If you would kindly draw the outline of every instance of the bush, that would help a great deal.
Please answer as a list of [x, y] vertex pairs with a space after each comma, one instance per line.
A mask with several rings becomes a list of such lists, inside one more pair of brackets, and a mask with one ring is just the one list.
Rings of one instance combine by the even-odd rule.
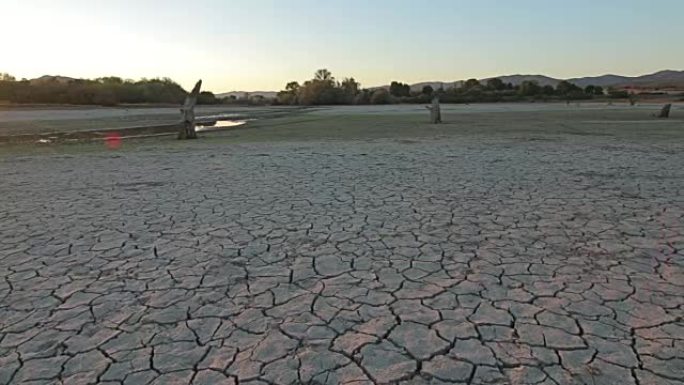
[[369, 104], [370, 102], [370, 94], [366, 89], [355, 96], [353, 103], [356, 105], [362, 105]]
[[389, 89], [390, 94], [396, 97], [406, 97], [410, 96], [410, 85], [399, 82], [393, 81], [390, 86], [390, 91]]
[[185, 90], [176, 83], [169, 79], [156, 79], [135, 81], [123, 81], [118, 78], [109, 77], [94, 80], [82, 79], [74, 79], [66, 80], [48, 79], [37, 81], [0, 81], [0, 97], [15, 103], [47, 103], [93, 105], [103, 105], [110, 106], [125, 103], [181, 103], [187, 94]]
[[566, 97], [567, 100], [584, 100], [591, 99], [592, 95], [587, 94], [582, 90], [576, 90], [567, 94]]
[[588, 91], [566, 81], [561, 81], [556, 89], [549, 85], [543, 87], [535, 81], [526, 81], [518, 86], [503, 82], [499, 79], [491, 79], [484, 85], [475, 79], [469, 79], [462, 86], [436, 90], [431, 86], [426, 84], [421, 91], [410, 91], [410, 85], [395, 81], [391, 82], [389, 89], [363, 90], [353, 78], [348, 78], [340, 82], [336, 81], [328, 70], [318, 70], [312, 80], [304, 82], [301, 86], [296, 82], [289, 82], [285, 89], [278, 94], [277, 103], [284, 104], [316, 105], [335, 104], [377, 104], [402, 103], [430, 103], [432, 97], [437, 95], [443, 103], [510, 102], [548, 100], [577, 100], [590, 99], [603, 91], [601, 87], [590, 87]]
[[220, 102], [212, 92], [206, 91], [202, 91], [198, 96], [197, 100], [197, 104], [209, 105], [213, 105], [221, 103]]
[[391, 97], [388, 91], [384, 89], [381, 88], [374, 91], [370, 99], [370, 103], [376, 105], [386, 104], [390, 104], [391, 102]]
[[628, 91], [622, 90], [609, 90], [608, 94], [610, 98], [617, 99], [622, 99], [629, 98], [630, 95]]

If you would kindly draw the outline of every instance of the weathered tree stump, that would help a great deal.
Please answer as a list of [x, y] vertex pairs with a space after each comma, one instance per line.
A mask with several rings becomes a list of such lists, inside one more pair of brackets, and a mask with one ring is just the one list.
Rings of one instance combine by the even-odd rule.
[[629, 100], [630, 107], [631, 106], [635, 106], [637, 102], [637, 101], [636, 97], [632, 96], [630, 96], [628, 100]]
[[661, 110], [659, 114], [656, 116], [659, 118], [669, 118], [669, 116], [672, 104], [666, 104]]
[[426, 106], [426, 107], [430, 112], [430, 122], [433, 124], [437, 124], [442, 123], [441, 116], [441, 111], [438, 97], [433, 97], [431, 106]]
[[191, 92], [187, 95], [183, 107], [179, 110], [181, 111], [182, 125], [177, 139], [197, 139], [194, 108], [201, 88], [202, 80], [199, 80], [194, 87]]

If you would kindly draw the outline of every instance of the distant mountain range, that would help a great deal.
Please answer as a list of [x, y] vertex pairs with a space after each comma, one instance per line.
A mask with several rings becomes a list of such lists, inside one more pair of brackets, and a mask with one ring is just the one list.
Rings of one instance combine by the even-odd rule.
[[[650, 74], [633, 77], [610, 74], [599, 76], [564, 79], [554, 78], [543, 75], [512, 75], [498, 76], [503, 82], [518, 85], [525, 81], [536, 81], [542, 86], [547, 85], [556, 86], [561, 80], [566, 80], [580, 87], [591, 85], [606, 87], [652, 89], [684, 90], [684, 71], [665, 70]], [[450, 82], [440, 81], [430, 81], [411, 84], [411, 90], [417, 92], [421, 91], [423, 87], [429, 85], [435, 89], [442, 88], [446, 89], [461, 86], [465, 80], [459, 80]], [[219, 97], [225, 97], [234, 96], [242, 99], [246, 93], [249, 97], [260, 96], [271, 99], [277, 95], [277, 91], [256, 91], [252, 92], [242, 91], [233, 91], [215, 95]], [[384, 88], [389, 89], [388, 85], [369, 88], [374, 89]], [[489, 78], [479, 79], [481, 83], [485, 83]]]
[[221, 98], [234, 96], [234, 97], [239, 99], [244, 97], [250, 98], [259, 96], [268, 99], [275, 98], [278, 92], [276, 91], [232, 91], [228, 92], [216, 94], [216, 97]]
[[[580, 87], [585, 87], [591, 85], [606, 87], [626, 88], [630, 87], [646, 89], [671, 89], [684, 90], [684, 71], [664, 70], [651, 74], [633, 77], [624, 76], [609, 74], [601, 76], [564, 79], [554, 78], [542, 75], [515, 75], [497, 76], [505, 83], [511, 83], [514, 85], [519, 85], [525, 81], [536, 81], [542, 86], [547, 85], [556, 86], [560, 81], [565, 80], [575, 84]], [[411, 85], [411, 91], [420, 91], [424, 86], [429, 85], [436, 89], [442, 87], [445, 89], [463, 84], [463, 80], [458, 81], [448, 82], [437, 81], [416, 83]], [[480, 79], [480, 82], [484, 83], [491, 78]], [[389, 86], [376, 87], [379, 88], [389, 88]]]
[[60, 76], [45, 75], [38, 78], [34, 78], [29, 81], [31, 85], [37, 85], [47, 83], [59, 83], [64, 84], [69, 83], [75, 80], [75, 78]]
[[[684, 71], [665, 70], [650, 74], [632, 77], [610, 74], [600, 76], [563, 79], [554, 78], [542, 75], [512, 75], [498, 76], [503, 82], [518, 85], [525, 81], [537, 81], [541, 86], [548, 85], [555, 86], [564, 79], [581, 87], [592, 85], [606, 87], [649, 89], [684, 90]], [[278, 91], [232, 91], [217, 94], [216, 97], [227, 97], [234, 96], [238, 98], [259, 96], [265, 98], [275, 98]], [[411, 91], [421, 91], [424, 86], [429, 85], [435, 89], [442, 88], [446, 89], [460, 86], [465, 80], [447, 82], [441, 81], [420, 82], [411, 85]], [[49, 82], [67, 83], [75, 79], [68, 77], [46, 75], [29, 81], [33, 84]], [[376, 87], [370, 89], [389, 88], [389, 85]], [[488, 79], [479, 79], [481, 83], [485, 83]]]

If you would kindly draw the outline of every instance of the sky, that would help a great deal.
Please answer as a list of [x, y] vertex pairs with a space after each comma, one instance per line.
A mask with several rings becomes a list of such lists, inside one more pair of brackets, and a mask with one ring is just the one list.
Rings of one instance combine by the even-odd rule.
[[86, 78], [113, 76], [135, 79], [146, 77], [170, 77], [189, 90], [197, 79], [203, 79], [203, 88], [217, 92], [234, 91], [281, 90], [288, 81], [303, 81], [311, 78], [318, 68], [328, 68], [338, 79], [353, 77], [367, 87], [383, 85], [395, 80], [411, 83], [426, 81], [447, 81], [515, 74], [541, 74], [561, 78], [599, 75], [610, 73], [635, 76], [665, 69], [684, 70], [684, 51], [681, 47], [681, 38], [684, 34], [684, 1], [678, 0], [242, 0], [0, 0], [0, 72], [7, 72], [18, 78], [33, 78], [47, 74]]

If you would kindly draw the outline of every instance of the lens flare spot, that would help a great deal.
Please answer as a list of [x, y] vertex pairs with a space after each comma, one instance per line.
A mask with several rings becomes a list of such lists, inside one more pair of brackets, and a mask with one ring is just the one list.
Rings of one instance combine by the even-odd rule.
[[111, 132], [106, 135], [105, 140], [105, 144], [108, 149], [113, 150], [120, 148], [122, 144], [122, 140], [121, 135], [117, 132]]

